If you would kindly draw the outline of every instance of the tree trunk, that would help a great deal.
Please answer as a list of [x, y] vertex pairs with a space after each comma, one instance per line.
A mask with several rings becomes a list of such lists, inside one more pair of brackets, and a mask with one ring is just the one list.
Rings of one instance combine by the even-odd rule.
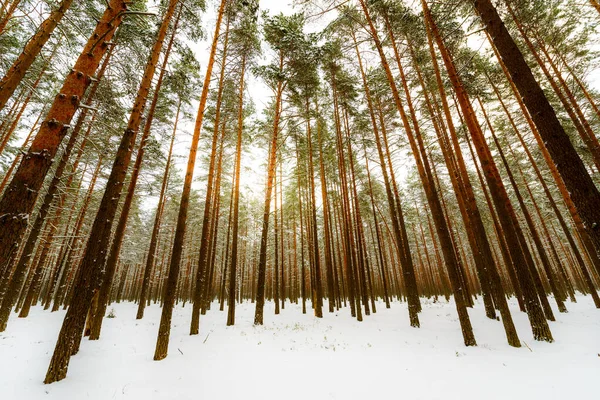
[[499, 219], [505, 234], [524, 296], [528, 315], [534, 335], [535, 340], [554, 341], [535, 292], [534, 283], [528, 269], [532, 266], [531, 257], [527, 258], [527, 251], [522, 232], [496, 166], [493, 160], [490, 150], [485, 141], [483, 133], [474, 113], [470, 100], [458, 75], [453, 61], [442, 39], [425, 0], [421, 0], [425, 16], [425, 20], [428, 34], [434, 37], [440, 51], [450, 79], [456, 93], [458, 101], [482, 165], [483, 170], [495, 204]]
[[[148, 139], [149, 139], [155, 111], [169, 59], [170, 54], [177, 31], [181, 9], [180, 9], [174, 22], [170, 38], [164, 53], [163, 61], [157, 82], [155, 86], [153, 97], [147, 116], [135, 161], [131, 174], [127, 193], [123, 204], [121, 208], [121, 212], [115, 232], [107, 261], [104, 267], [105, 272], [99, 294], [98, 303], [98, 307], [92, 318], [90, 336], [90, 340], [95, 340], [99, 339], [103, 319], [108, 305], [111, 286], [112, 286], [127, 225], [129, 213], [133, 202], [135, 191], [143, 160]], [[161, 48], [157, 48], [160, 54]], [[168, 29], [169, 22], [166, 23]]]
[[144, 311], [148, 295], [151, 271], [153, 269], [156, 256], [158, 240], [161, 224], [163, 207], [166, 200], [166, 190], [168, 182], [173, 148], [179, 117], [181, 106], [181, 100], [178, 104], [169, 150], [162, 181], [158, 204], [156, 210], [149, 248], [143, 275], [136, 319], [142, 319], [144, 315]]
[[[26, 270], [38, 238], [56, 194], [57, 194], [62, 176], [69, 159], [71, 153], [77, 143], [78, 133], [74, 131], [71, 136], [63, 153], [60, 160], [52, 180], [47, 191], [40, 209], [35, 219], [26, 242], [25, 243], [20, 258], [16, 261], [13, 275], [4, 297], [0, 292], [0, 297], [2, 301], [0, 309], [0, 333], [5, 330], [10, 312], [16, 300], [24, 279]], [[0, 286], [0, 291], [4, 289]]]
[[27, 227], [27, 222], [45, 178], [74, 114], [78, 108], [80, 99], [91, 82], [98, 66], [108, 47], [115, 30], [119, 25], [126, 7], [124, 0], [111, 0], [99, 23], [64, 82], [31, 146], [21, 162], [11, 182], [0, 199], [0, 225], [0, 272], [4, 270], [7, 264], [17, 249], [20, 239]]
[[6, 10], [7, 11], [1, 14], [0, 15], [0, 36], [4, 33], [6, 26], [13, 15], [15, 11], [19, 5], [21, 1], [22, 0], [13, 0], [10, 5]]
[[[388, 176], [387, 168], [381, 141], [380, 134], [374, 111], [374, 107], [370, 92], [362, 64], [362, 60], [355, 41], [355, 48], [360, 69], [368, 107], [375, 138], [388, 201], [389, 210], [392, 221], [393, 232], [396, 243], [395, 242], [398, 257], [405, 276], [405, 282], [408, 295], [408, 305], [410, 322], [411, 326], [420, 327], [418, 316], [420, 309], [420, 303], [418, 295], [410, 253], [405, 251], [408, 244], [405, 240], [406, 236], [402, 234], [401, 227], [405, 225], [401, 223], [402, 215], [402, 211], [400, 207], [400, 202], [395, 198], [391, 188], [390, 180], [394, 183], [392, 178]], [[393, 173], [391, 162], [389, 166], [392, 176]], [[414, 281], [414, 285], [409, 284]]]
[[240, 183], [241, 153], [243, 126], [244, 79], [246, 64], [246, 54], [242, 54], [241, 72], [238, 101], [238, 116], [237, 135], [235, 163], [234, 169], [235, 173], [234, 186], [232, 194], [234, 200], [233, 204], [232, 239], [231, 252], [228, 309], [227, 326], [234, 325], [235, 321], [235, 311], [238, 255], [238, 249], [239, 209], [239, 193]]
[[[280, 79], [277, 86], [273, 127], [268, 165], [267, 182], [265, 197], [259, 256], [256, 302], [254, 325], [262, 325], [263, 321], [265, 294], [266, 272], [266, 263], [270, 206], [276, 165], [278, 141], [279, 126], [281, 115], [281, 106], [283, 91], [283, 81]], [[280, 70], [283, 70], [283, 54], [280, 54]]]
[[310, 120], [310, 111], [308, 99], [306, 103], [307, 121], [308, 172], [310, 195], [311, 201], [312, 235], [314, 251], [314, 263], [315, 285], [315, 294], [316, 298], [315, 311], [315, 316], [319, 318], [323, 317], [322, 307], [323, 305], [323, 300], [321, 278], [321, 267], [319, 247], [316, 210], [317, 205], [316, 201], [314, 175], [315, 177], [312, 147], [312, 136]]
[[199, 326], [199, 317], [202, 305], [201, 303], [203, 284], [205, 280], [203, 274], [207, 268], [209, 248], [210, 229], [210, 218], [213, 205], [212, 205], [215, 165], [215, 157], [217, 150], [217, 144], [219, 136], [219, 130], [221, 114], [221, 106], [225, 73], [225, 67], [227, 56], [230, 19], [227, 17], [224, 35], [223, 51], [216, 103], [215, 108], [215, 117], [211, 151], [208, 173], [208, 178], [203, 216], [200, 244], [198, 266], [196, 280], [196, 285], [193, 298], [192, 318], [190, 328], [190, 335], [198, 334]]
[[507, 30], [490, 0], [473, 0], [474, 6], [509, 72], [543, 140], [544, 144], [556, 165], [562, 178], [592, 240], [597, 252], [600, 248], [600, 193], [594, 183], [560, 123], [546, 96], [534, 77], [522, 54]]
[[74, 287], [72, 300], [64, 320], [54, 353], [46, 376], [45, 383], [51, 383], [65, 378], [72, 350], [80, 341], [80, 336], [92, 299], [96, 295], [102, 280], [103, 270], [96, 265], [104, 265], [107, 256], [106, 251], [110, 239], [112, 226], [117, 209], [124, 181], [131, 158], [132, 150], [141, 121], [159, 55], [178, 0], [171, 0], [165, 13], [150, 54], [145, 69], [132, 110], [127, 127], [122, 137], [104, 193], [93, 225], [80, 268], [79, 275]]
[[[45, 21], [40, 26], [35, 34], [27, 43], [19, 56], [8, 70], [5, 75], [0, 81], [0, 111], [3, 109], [9, 99], [12, 95], [33, 62], [71, 5], [73, 0], [63, 0], [57, 8], [53, 10]], [[2, 32], [3, 27], [0, 21], [0, 32]], [[14, 1], [13, 4], [18, 3], [18, 1]]]
[[162, 360], [167, 356], [173, 305], [174, 306], [185, 234], [189, 202], [197, 151], [208, 94], [219, 36], [220, 28], [227, 1], [222, 0], [219, 9], [208, 63], [193, 134], [186, 171], [175, 232], [167, 281], [164, 296], [164, 301], [154, 357], [154, 360]]
[[28, 94], [24, 101], [21, 103], [20, 108], [17, 114], [12, 119], [12, 123], [4, 134], [4, 136], [0, 145], [0, 154], [4, 151], [13, 134], [16, 129], [21, 118], [29, 102], [35, 93], [36, 95], [36, 90], [54, 57], [59, 46], [60, 42], [57, 42], [52, 51], [50, 55], [44, 63], [42, 68], [33, 84], [32, 84]]

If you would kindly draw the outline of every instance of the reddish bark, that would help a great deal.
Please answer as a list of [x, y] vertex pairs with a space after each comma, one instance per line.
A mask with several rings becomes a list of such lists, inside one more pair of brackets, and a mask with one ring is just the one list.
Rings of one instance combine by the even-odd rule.
[[0, 219], [2, 227], [0, 231], [0, 271], [4, 270], [11, 257], [16, 251], [20, 239], [27, 227], [27, 221], [34, 206], [45, 177], [51, 166], [59, 146], [65, 135], [74, 114], [78, 108], [80, 100], [90, 83], [102, 58], [108, 49], [110, 40], [122, 19], [122, 15], [126, 8], [125, 0], [112, 0], [107, 8], [72, 69], [67, 76], [59, 93], [52, 104], [47, 115], [30, 148], [24, 156], [11, 181], [0, 200]]

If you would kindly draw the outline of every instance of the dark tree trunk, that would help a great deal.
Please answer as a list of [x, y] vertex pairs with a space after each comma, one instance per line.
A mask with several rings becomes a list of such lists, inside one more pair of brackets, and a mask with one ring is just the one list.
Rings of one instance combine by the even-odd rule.
[[512, 80], [517, 88], [541, 136], [543, 141], [555, 164], [584, 223], [585, 228], [592, 240], [597, 252], [600, 248], [600, 193], [588, 173], [584, 165], [560, 123], [553, 109], [540, 86], [534, 77], [521, 52], [511, 36], [490, 0], [473, 0], [474, 6], [511, 76]]

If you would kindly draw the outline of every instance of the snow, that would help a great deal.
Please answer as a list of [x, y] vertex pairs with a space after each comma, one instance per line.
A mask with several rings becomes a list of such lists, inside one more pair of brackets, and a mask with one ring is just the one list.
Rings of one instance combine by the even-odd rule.
[[199, 336], [188, 336], [191, 307], [178, 305], [174, 311], [169, 356], [159, 363], [152, 360], [161, 309], [156, 305], [146, 308], [144, 320], [135, 321], [136, 306], [130, 303], [112, 304], [116, 318], [105, 319], [101, 339], [92, 343], [85, 338], [79, 353], [71, 359], [67, 379], [47, 386], [42, 383], [65, 311], [51, 313], [34, 306], [28, 319], [19, 319], [13, 314], [6, 331], [0, 335], [0, 399], [12, 400], [55, 399], [170, 399], [394, 399], [537, 399], [594, 398], [600, 369], [600, 310], [596, 310], [590, 298], [579, 297], [577, 303], [568, 303], [569, 314], [560, 314], [555, 310], [558, 321], [550, 323], [555, 340], [552, 344], [534, 341], [524, 313], [519, 312], [515, 301], [509, 302], [523, 346], [518, 349], [507, 346], [501, 323], [485, 318], [482, 305], [478, 303], [470, 313], [478, 347], [464, 347], [453, 303], [424, 301], [420, 329], [410, 328], [405, 304], [394, 302], [389, 310], [379, 302], [376, 314], [366, 317], [362, 323], [351, 318], [347, 308], [321, 318], [301, 314], [300, 306], [287, 304], [279, 316], [273, 315], [274, 304], [267, 302], [264, 327], [253, 327], [254, 304], [245, 303], [236, 307], [236, 326], [226, 327], [226, 312], [219, 312], [217, 303], [201, 320]]

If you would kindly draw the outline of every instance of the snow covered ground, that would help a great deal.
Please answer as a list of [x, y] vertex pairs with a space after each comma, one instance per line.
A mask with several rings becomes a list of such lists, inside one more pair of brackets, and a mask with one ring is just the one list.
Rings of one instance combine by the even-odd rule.
[[550, 323], [556, 343], [549, 344], [534, 341], [525, 316], [511, 301], [514, 317], [523, 346], [519, 349], [509, 347], [506, 343], [501, 323], [486, 319], [480, 304], [470, 311], [478, 346], [473, 348], [464, 347], [453, 304], [424, 302], [420, 330], [409, 327], [406, 304], [394, 303], [389, 311], [380, 303], [376, 313], [360, 323], [350, 317], [348, 308], [316, 320], [311, 314], [302, 315], [298, 306], [288, 304], [279, 316], [273, 315], [273, 304], [267, 304], [264, 327], [252, 326], [254, 305], [247, 303], [237, 307], [235, 327], [225, 327], [226, 313], [218, 311], [216, 306], [201, 318], [200, 336], [188, 336], [191, 307], [176, 307], [168, 358], [158, 363], [152, 360], [160, 313], [158, 305], [149, 307], [142, 321], [135, 321], [136, 305], [125, 303], [112, 305], [116, 318], [105, 320], [101, 340], [94, 342], [84, 340], [79, 353], [72, 358], [66, 380], [50, 385], [42, 383], [65, 312], [48, 313], [35, 306], [28, 319], [19, 319], [13, 314], [7, 330], [0, 334], [0, 400], [157, 399], [304, 399], [533, 399], [598, 398], [598, 380], [600, 376], [600, 313], [589, 298], [580, 298], [577, 304], [568, 303], [569, 314], [557, 314], [558, 321]]

